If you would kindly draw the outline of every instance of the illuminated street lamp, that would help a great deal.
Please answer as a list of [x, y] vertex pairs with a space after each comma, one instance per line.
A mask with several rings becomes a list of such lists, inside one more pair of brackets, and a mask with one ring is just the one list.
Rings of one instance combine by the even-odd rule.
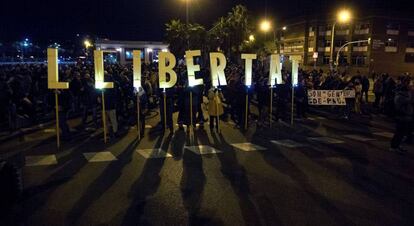
[[255, 36], [253, 35], [249, 35], [249, 40], [250, 42], [254, 42], [255, 40]]
[[349, 10], [343, 9], [345, 10], [342, 10], [338, 13], [337, 18], [338, 22], [342, 23], [346, 23], [350, 21], [351, 19], [351, 14]]
[[266, 33], [270, 31], [272, 28], [271, 22], [267, 20], [264, 20], [260, 22], [260, 30]]
[[93, 46], [90, 40], [85, 40], [84, 43], [86, 49], [87, 49]]
[[333, 70], [333, 66], [334, 60], [333, 62], [334, 47], [334, 43], [335, 29], [336, 23], [340, 23], [342, 24], [347, 23], [351, 20], [352, 16], [351, 12], [347, 9], [342, 9], [337, 13], [337, 17], [334, 23], [333, 24], [331, 32], [331, 38], [330, 57], [330, 65], [331, 71]]
[[280, 51], [280, 36], [279, 39], [279, 44], [277, 44], [276, 36], [276, 32], [278, 32], [279, 37], [280, 35], [280, 33], [279, 32], [287, 30], [287, 28], [286, 26], [280, 27], [277, 29], [273, 28], [273, 27], [272, 23], [268, 20], [265, 19], [261, 21], [259, 25], [259, 29], [266, 34], [270, 31], [273, 31], [273, 44], [275, 44], [278, 50], [279, 53]]

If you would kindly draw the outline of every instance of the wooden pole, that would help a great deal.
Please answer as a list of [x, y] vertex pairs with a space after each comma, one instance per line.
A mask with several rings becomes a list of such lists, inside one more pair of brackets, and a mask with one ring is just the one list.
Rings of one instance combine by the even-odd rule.
[[272, 125], [272, 119], [273, 103], [273, 88], [271, 85], [270, 90], [270, 107], [269, 122], [269, 127], [273, 126]]
[[56, 120], [56, 131], [57, 145], [58, 150], [60, 147], [60, 136], [59, 119], [59, 112], [58, 95], [58, 91], [56, 88], [55, 93], [55, 104]]
[[191, 131], [189, 132], [192, 132], [193, 126], [193, 108], [192, 110], [193, 106], [192, 99], [193, 99], [192, 90], [190, 90], [190, 125]]
[[164, 115], [163, 113], [164, 121], [164, 129], [166, 132], [167, 128], [167, 124], [166, 120], [167, 122], [166, 111], [167, 111], [166, 106], [167, 106], [166, 103], [166, 93], [165, 88], [163, 92], [163, 96], [164, 104], [163, 102], [164, 106], [163, 104], [164, 108]]
[[138, 135], [138, 139], [141, 140], [141, 134], [140, 136], [141, 131], [140, 124], [140, 107], [139, 92], [137, 92], [137, 127]]
[[247, 130], [248, 124], [248, 91], [246, 94], [246, 100], [245, 115], [245, 130]]
[[294, 116], [294, 87], [292, 83], [292, 93], [291, 108], [291, 125], [293, 125], [294, 121], [293, 114]]
[[193, 132], [194, 134], [193, 119], [193, 102], [192, 104], [193, 94], [191, 89], [190, 92], [190, 124], [188, 129], [189, 129], [190, 142], [191, 146], [194, 142], [194, 136]]
[[219, 133], [221, 132], [220, 127], [220, 119], [218, 107], [219, 105], [218, 106], [219, 94], [219, 90], [217, 86], [216, 88], [216, 108], [217, 124], [217, 128], [219, 129], [217, 129]]
[[105, 104], [104, 91], [102, 88], [102, 118], [103, 122], [104, 136], [104, 142], [106, 145], [107, 141], [107, 136], [106, 119], [106, 115]]

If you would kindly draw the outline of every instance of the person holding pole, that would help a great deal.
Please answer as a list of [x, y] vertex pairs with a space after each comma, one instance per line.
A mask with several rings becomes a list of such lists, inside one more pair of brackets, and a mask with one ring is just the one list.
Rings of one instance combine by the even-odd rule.
[[58, 122], [62, 133], [61, 135], [63, 140], [69, 140], [70, 138], [70, 131], [69, 126], [67, 122], [68, 114], [71, 109], [72, 103], [72, 97], [70, 91], [67, 89], [63, 89], [62, 90], [58, 90], [54, 91], [57, 92], [59, 97], [59, 101], [57, 107], [59, 111]]
[[112, 127], [112, 137], [118, 137], [118, 129], [117, 110], [116, 112], [117, 106], [117, 102], [119, 101], [117, 97], [117, 92], [119, 88], [118, 84], [117, 83], [113, 81], [112, 76], [111, 76], [105, 71], [104, 75], [107, 80], [114, 83], [114, 88], [112, 89], [105, 89], [104, 92], [105, 110], [106, 116], [107, 114]]
[[270, 90], [268, 87], [268, 78], [266, 77], [261, 77], [259, 81], [258, 80], [256, 88], [257, 94], [257, 99], [258, 103], [259, 117], [257, 123], [258, 126], [261, 127], [265, 125], [271, 120], [267, 120], [267, 117], [270, 116], [269, 110], [270, 94]]
[[159, 92], [159, 97], [161, 101], [159, 103], [160, 107], [160, 111], [161, 125], [164, 131], [168, 129], [170, 130], [170, 134], [174, 132], [173, 121], [173, 116], [174, 102], [173, 98], [174, 96], [174, 92], [173, 88], [169, 88], [165, 89], [160, 87]]
[[140, 122], [136, 125], [140, 127], [139, 128], [138, 133], [139, 131], [139, 139], [141, 139], [144, 137], [145, 127], [145, 115], [146, 115], [148, 99], [146, 94], [143, 88], [141, 87], [139, 87], [137, 93], [136, 91], [137, 99], [137, 121]]
[[296, 90], [294, 91], [295, 95], [294, 97], [296, 108], [296, 112], [297, 118], [306, 118], [306, 109], [308, 101], [307, 96], [307, 92], [305, 82], [303, 78], [294, 89]]

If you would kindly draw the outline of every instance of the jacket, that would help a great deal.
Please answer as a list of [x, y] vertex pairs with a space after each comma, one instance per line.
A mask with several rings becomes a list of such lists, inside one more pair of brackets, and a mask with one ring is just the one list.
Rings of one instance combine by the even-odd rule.
[[217, 96], [215, 93], [213, 89], [210, 89], [208, 93], [209, 104], [208, 107], [209, 115], [212, 116], [221, 116], [224, 112], [223, 106], [222, 103], [222, 95], [220, 92]]
[[413, 119], [413, 115], [414, 111], [413, 106], [414, 101], [413, 94], [406, 90], [399, 89], [396, 92], [394, 99], [395, 108], [396, 112], [396, 119], [402, 121], [407, 122], [411, 122]]

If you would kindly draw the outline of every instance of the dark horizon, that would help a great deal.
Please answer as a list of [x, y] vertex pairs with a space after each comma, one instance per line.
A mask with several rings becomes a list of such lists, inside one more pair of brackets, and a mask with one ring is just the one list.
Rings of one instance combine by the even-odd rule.
[[[128, 0], [112, 1], [108, 0], [104, 1], [93, 0], [89, 1], [71, 1], [57, 4], [51, 1], [43, 2], [37, 2], [25, 0], [21, 1], [7, 1], [0, 16], [1, 23], [0, 28], [0, 41], [7, 42], [29, 38], [35, 42], [44, 42], [60, 40], [73, 40], [77, 34], [84, 35], [89, 35], [116, 40], [134, 40], [163, 41], [165, 24], [171, 19], [178, 19], [185, 20], [185, 5], [182, 0], [171, 0], [133, 1]], [[190, 15], [191, 22], [197, 22], [209, 28], [220, 16], [225, 16], [232, 7], [238, 4], [242, 4], [246, 6], [255, 18], [265, 17], [266, 11], [268, 17], [276, 21], [283, 21], [299, 15], [329, 15], [337, 9], [345, 6], [349, 7], [360, 17], [371, 14], [375, 11], [380, 11], [381, 15], [390, 16], [400, 15], [405, 18], [412, 18], [409, 12], [413, 9], [412, 5], [401, 0], [388, 2], [377, 0], [345, 1], [336, 1], [318, 0], [314, 1], [296, 0], [284, 2], [279, 2], [267, 0], [254, 1], [240, 0], [192, 0]]]

